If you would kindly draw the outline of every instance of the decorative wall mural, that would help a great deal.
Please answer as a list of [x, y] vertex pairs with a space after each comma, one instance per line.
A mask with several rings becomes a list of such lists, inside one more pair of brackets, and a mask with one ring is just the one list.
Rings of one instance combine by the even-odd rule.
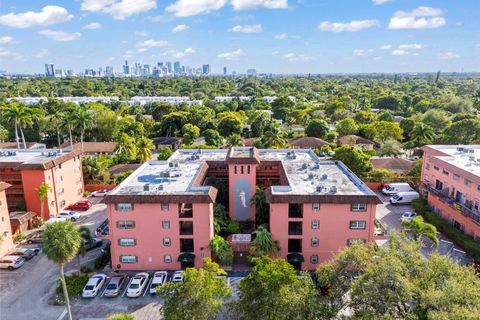
[[234, 215], [235, 219], [240, 220], [245, 220], [250, 219], [250, 211], [251, 191], [250, 193], [251, 187], [251, 182], [246, 179], [239, 179], [235, 181], [234, 188]]

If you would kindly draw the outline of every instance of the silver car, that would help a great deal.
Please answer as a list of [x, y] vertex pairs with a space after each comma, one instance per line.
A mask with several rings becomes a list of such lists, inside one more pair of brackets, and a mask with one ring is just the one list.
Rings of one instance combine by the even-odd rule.
[[122, 287], [125, 281], [125, 276], [123, 275], [116, 275], [111, 278], [108, 284], [104, 293], [105, 298], [106, 297], [115, 297], [119, 295]]

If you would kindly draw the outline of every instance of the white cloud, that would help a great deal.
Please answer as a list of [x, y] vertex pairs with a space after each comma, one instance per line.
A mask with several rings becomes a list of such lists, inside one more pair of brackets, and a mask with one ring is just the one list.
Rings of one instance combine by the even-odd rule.
[[168, 46], [169, 44], [169, 42], [165, 40], [159, 40], [149, 39], [144, 41], [143, 41], [136, 44], [139, 48], [138, 50], [139, 52], [143, 52], [151, 48], [157, 47], [161, 47]]
[[125, 58], [131, 58], [133, 56], [134, 52], [131, 50], [127, 50], [123, 56]]
[[177, 0], [176, 2], [166, 7], [166, 11], [173, 14], [178, 17], [187, 17], [218, 10], [225, 6], [227, 0]]
[[8, 56], [12, 54], [13, 53], [8, 50], [0, 47], [0, 57], [3, 57]]
[[391, 0], [372, 0], [372, 3], [375, 5], [381, 5], [388, 2], [393, 1]]
[[137, 36], [144, 37], [148, 36], [148, 33], [144, 31], [136, 31], [133, 33]]
[[115, 19], [119, 20], [123, 20], [128, 17], [134, 15], [156, 8], [156, 0], [83, 0], [81, 6], [81, 10], [85, 11], [109, 14]]
[[438, 58], [444, 60], [451, 60], [460, 58], [460, 55], [458, 53], [451, 51], [447, 51], [438, 54]]
[[269, 9], [284, 9], [288, 8], [288, 1], [286, 0], [232, 0], [231, 3], [234, 9], [234, 10], [238, 11], [241, 10], [254, 9], [259, 7]]
[[37, 58], [41, 58], [49, 55], [50, 53], [48, 49], [42, 49], [35, 55]]
[[35, 12], [31, 11], [20, 13], [13, 13], [13, 12], [0, 16], [0, 24], [3, 25], [16, 28], [26, 28], [34, 26], [45, 26], [68, 21], [72, 19], [73, 15], [69, 14], [65, 8], [53, 5], [49, 5], [42, 8], [41, 12]]
[[399, 56], [408, 55], [409, 53], [408, 51], [400, 49], [397, 49], [392, 51], [392, 55]]
[[174, 52], [170, 55], [172, 55], [172, 57], [179, 59], [184, 58], [186, 54], [183, 52], [176, 52], [178, 51]]
[[235, 26], [228, 31], [234, 32], [245, 33], [258, 33], [262, 31], [262, 25], [260, 24], [255, 24], [253, 25], [239, 25]]
[[384, 59], [380, 56], [376, 56], [378, 57], [374, 57], [373, 60], [378, 61]]
[[78, 32], [70, 33], [60, 30], [53, 30], [45, 29], [47, 30], [42, 30], [37, 33], [55, 41], [65, 42], [72, 41], [79, 39], [81, 37], [81, 33]]
[[383, 45], [379, 47], [381, 48], [379, 49], [384, 50], [388, 50], [392, 49], [392, 45]]
[[102, 27], [101, 23], [97, 22], [93, 22], [83, 26], [83, 29], [98, 29]]
[[361, 30], [370, 28], [379, 25], [379, 20], [372, 20], [366, 19], [364, 20], [354, 20], [346, 23], [325, 21], [319, 24], [318, 29], [319, 31], [342, 32], [356, 32]]
[[113, 57], [109, 57], [105, 60], [108, 62], [112, 62], [116, 60], [116, 58], [112, 56]]
[[365, 54], [365, 50], [361, 49], [354, 49], [353, 51], [353, 55], [358, 56], [364, 56]]
[[188, 48], [183, 51], [187, 54], [192, 54], [196, 52], [195, 49], [191, 48]]
[[9, 36], [2, 36], [4, 37], [0, 37], [0, 44], [6, 44], [12, 42], [14, 38]]
[[216, 56], [219, 58], [229, 60], [235, 60], [245, 55], [244, 51], [241, 49], [237, 49], [236, 51], [230, 52], [221, 53]]
[[283, 40], [287, 38], [287, 35], [285, 33], [281, 33], [276, 35], [275, 34], [274, 39], [279, 40]]
[[395, 12], [393, 16], [390, 20], [388, 28], [391, 29], [429, 29], [442, 27], [446, 24], [446, 20], [442, 17], [443, 9], [421, 6], [410, 12], [400, 11]]
[[287, 53], [282, 55], [282, 58], [290, 62], [307, 62], [312, 60], [313, 59], [304, 54], [291, 53]]
[[173, 33], [177, 33], [185, 31], [190, 28], [188, 27], [190, 26], [183, 24], [181, 24], [176, 26], [171, 30]]
[[400, 44], [398, 48], [404, 50], [418, 50], [426, 48], [427, 46], [423, 44], [402, 44], [401, 46]]

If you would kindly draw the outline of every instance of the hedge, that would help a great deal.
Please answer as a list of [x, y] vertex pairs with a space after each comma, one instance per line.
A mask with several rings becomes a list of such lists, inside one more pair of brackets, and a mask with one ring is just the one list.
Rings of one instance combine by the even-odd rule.
[[[65, 278], [68, 292], [69, 296], [73, 297], [81, 294], [83, 290], [84, 287], [88, 281], [89, 278], [88, 275], [80, 275], [76, 273], [71, 274], [73, 275], [67, 276]], [[63, 296], [63, 288], [60, 280], [58, 280], [57, 288], [56, 289], [56, 293]]]
[[451, 224], [440, 216], [429, 210], [428, 205], [426, 201], [422, 199], [412, 201], [412, 206], [414, 210], [422, 215], [428, 223], [433, 224], [438, 230], [455, 244], [460, 247], [471, 257], [476, 260], [480, 260], [480, 245], [472, 238], [463, 233], [457, 229]]

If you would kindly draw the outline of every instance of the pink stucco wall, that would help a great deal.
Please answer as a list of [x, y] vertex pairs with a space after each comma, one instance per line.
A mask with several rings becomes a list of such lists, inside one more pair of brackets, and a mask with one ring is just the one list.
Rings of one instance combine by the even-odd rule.
[[5, 193], [5, 191], [0, 191], [0, 236], [3, 238], [0, 242], [0, 257], [3, 257], [7, 253], [14, 247], [12, 238], [12, 234], [7, 203]]
[[[317, 268], [319, 264], [328, 260], [338, 251], [347, 246], [347, 240], [356, 238], [365, 239], [368, 243], [374, 239], [374, 224], [376, 205], [367, 205], [367, 210], [364, 212], [352, 212], [350, 204], [321, 204], [318, 212], [312, 211], [312, 203], [307, 203], [303, 204], [303, 218], [289, 218], [288, 209], [288, 203], [272, 203], [270, 206], [270, 226], [272, 238], [278, 242], [280, 247], [279, 256], [285, 259], [288, 253], [288, 239], [302, 239], [302, 254], [304, 258], [302, 265], [302, 269], [312, 270]], [[288, 235], [288, 223], [291, 221], [303, 221], [302, 227], [303, 229], [302, 235]], [[350, 229], [350, 220], [362, 220], [366, 221], [366, 229]], [[320, 220], [320, 227], [317, 229], [313, 229], [311, 224], [313, 219]], [[320, 241], [317, 247], [311, 247], [311, 240], [314, 236]], [[318, 263], [313, 265], [310, 261], [311, 255], [318, 255]]]
[[[235, 218], [235, 214], [234, 201], [236, 195], [234, 191], [235, 182], [240, 179], [247, 179], [250, 183], [250, 193], [251, 199], [255, 193], [256, 187], [256, 169], [257, 165], [253, 164], [231, 164], [228, 166], [229, 180], [229, 210], [230, 216], [233, 220]], [[255, 206], [250, 204], [250, 220], [255, 221]], [[241, 168], [243, 166], [244, 171], [243, 175], [241, 172]], [[248, 172], [248, 167], [250, 167], [250, 175]], [[235, 167], [237, 167], [237, 173], [235, 173]], [[249, 203], [250, 200], [248, 198], [247, 201]]]
[[[116, 211], [114, 204], [109, 204], [107, 208], [110, 227], [110, 233], [112, 266], [114, 270], [176, 270], [181, 268], [181, 264], [177, 260], [180, 253], [180, 238], [194, 238], [195, 267], [201, 267], [203, 263], [203, 258], [212, 256], [208, 247], [214, 232], [213, 225], [213, 204], [193, 204], [193, 218], [179, 218], [179, 208], [178, 204], [169, 203], [168, 211], [162, 211], [161, 204], [140, 204], [136, 203], [132, 212]], [[180, 221], [193, 221], [193, 235], [180, 235]], [[135, 229], [117, 229], [117, 222], [121, 220], [131, 220], [135, 222]], [[131, 247], [119, 246], [119, 238], [132, 238], [136, 239], [136, 245]], [[120, 255], [137, 255], [137, 263], [120, 263]], [[163, 229], [162, 224], [164, 220], [170, 220], [170, 229]], [[171, 245], [167, 247], [162, 243], [165, 236], [171, 239]], [[169, 255], [173, 258], [171, 263], [167, 263], [163, 260], [165, 255]]]

